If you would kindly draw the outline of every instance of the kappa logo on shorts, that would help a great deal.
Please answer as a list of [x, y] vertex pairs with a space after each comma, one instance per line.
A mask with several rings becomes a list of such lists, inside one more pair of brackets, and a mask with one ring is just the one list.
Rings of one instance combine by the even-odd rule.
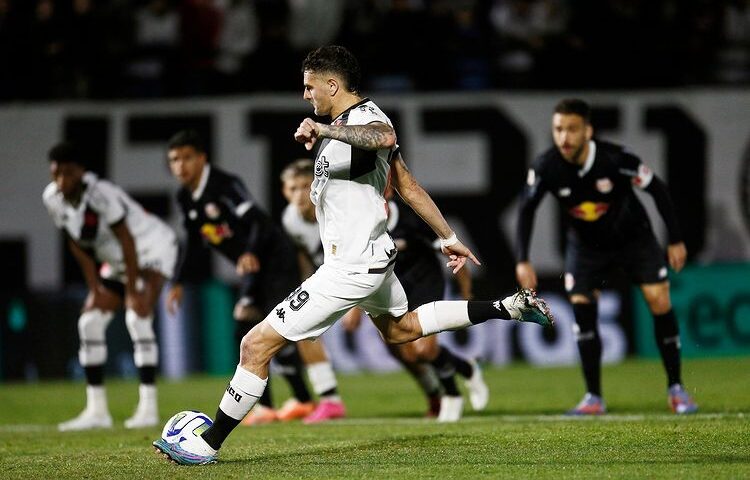
[[276, 311], [275, 310], [277, 316], [284, 322], [285, 316], [285, 310], [282, 308], [277, 308]]

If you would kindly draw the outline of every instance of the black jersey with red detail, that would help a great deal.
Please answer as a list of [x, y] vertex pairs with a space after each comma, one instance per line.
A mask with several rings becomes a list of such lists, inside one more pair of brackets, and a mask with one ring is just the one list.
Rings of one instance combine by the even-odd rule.
[[[183, 215], [183, 223], [187, 233], [187, 244], [184, 259], [189, 259], [191, 250], [206, 245], [216, 250], [234, 263], [243, 253], [252, 253], [260, 259], [262, 271], [272, 269], [274, 265], [289, 258], [296, 260], [296, 249], [282, 229], [272, 221], [268, 215], [258, 207], [240, 179], [215, 167], [207, 165], [208, 171], [207, 180], [194, 192], [182, 187], [176, 196]], [[178, 281], [182, 279], [182, 267], [177, 276]]]
[[646, 232], [652, 231], [649, 218], [642, 204], [636, 196], [633, 187], [643, 189], [654, 197], [657, 207], [667, 226], [670, 243], [682, 241], [673, 207], [666, 187], [638, 157], [619, 145], [598, 141], [591, 141], [589, 147], [593, 154], [582, 167], [565, 161], [556, 148], [552, 147], [537, 158], [528, 172], [527, 180], [522, 197], [518, 224], [517, 253], [518, 262], [528, 260], [528, 251], [535, 210], [546, 193], [551, 192], [564, 210], [569, 239], [590, 247], [600, 249], [615, 249]]

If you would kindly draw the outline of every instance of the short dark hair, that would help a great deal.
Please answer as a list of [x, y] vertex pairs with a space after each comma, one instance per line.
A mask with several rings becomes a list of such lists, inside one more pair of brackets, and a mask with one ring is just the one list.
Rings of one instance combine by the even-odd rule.
[[328, 45], [316, 49], [310, 52], [302, 63], [302, 71], [323, 72], [333, 73], [341, 77], [344, 81], [349, 92], [355, 93], [359, 93], [360, 87], [361, 76], [359, 64], [356, 58], [349, 50], [342, 46], [334, 45]]
[[48, 158], [49, 162], [66, 163], [73, 163], [83, 167], [87, 166], [85, 160], [82, 154], [78, 148], [74, 143], [67, 141], [63, 141], [53, 146], [48, 153]]
[[591, 119], [591, 108], [585, 101], [575, 98], [568, 98], [560, 101], [555, 108], [554, 113], [565, 114], [575, 114], [580, 116], [584, 119], [585, 123], [590, 123]]
[[168, 141], [168, 150], [184, 147], [192, 147], [197, 151], [203, 153], [207, 153], [205, 144], [201, 136], [194, 130], [187, 129], [176, 132]]

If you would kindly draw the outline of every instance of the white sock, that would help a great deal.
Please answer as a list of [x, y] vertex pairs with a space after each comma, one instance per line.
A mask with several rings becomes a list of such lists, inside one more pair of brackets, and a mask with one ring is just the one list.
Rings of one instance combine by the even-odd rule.
[[86, 409], [98, 415], [103, 415], [108, 414], [108, 407], [105, 387], [102, 385], [87, 385], [86, 389], [87, 399], [87, 404]]
[[237, 420], [242, 420], [252, 408], [263, 393], [266, 387], [268, 378], [262, 379], [238, 365], [234, 375], [226, 389], [221, 401], [219, 407], [226, 415]]
[[337, 382], [334, 371], [330, 362], [328, 361], [312, 363], [306, 367], [308, 376], [314, 391], [319, 397], [325, 392], [337, 388]]
[[472, 325], [468, 315], [468, 301], [436, 301], [421, 306], [416, 309], [419, 322], [422, 329], [422, 336], [426, 336], [443, 331], [450, 330], [457, 330]]
[[157, 411], [157, 401], [157, 392], [156, 385], [150, 384], [139, 384], [139, 399], [138, 410], [145, 409]]

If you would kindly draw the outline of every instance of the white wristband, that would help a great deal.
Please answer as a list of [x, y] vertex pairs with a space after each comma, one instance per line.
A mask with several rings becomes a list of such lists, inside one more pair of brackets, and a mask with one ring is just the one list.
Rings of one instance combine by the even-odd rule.
[[441, 249], [455, 245], [458, 241], [458, 240], [456, 235], [454, 231], [448, 238], [444, 239], [440, 238], [440, 243]]

